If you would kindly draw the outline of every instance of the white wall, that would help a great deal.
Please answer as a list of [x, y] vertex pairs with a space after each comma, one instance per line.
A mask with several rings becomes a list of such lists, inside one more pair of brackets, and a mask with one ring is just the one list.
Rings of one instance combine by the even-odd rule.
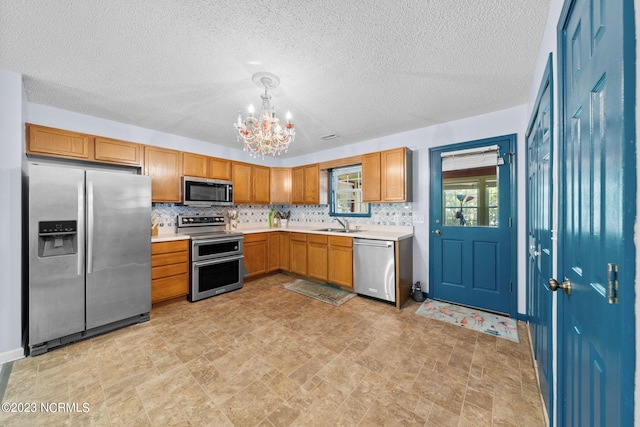
[[22, 117], [23, 95], [21, 75], [0, 69], [0, 130], [0, 198], [2, 205], [0, 212], [0, 280], [0, 364], [20, 358], [24, 354], [21, 344], [22, 339], [21, 316], [21, 251], [21, 182], [22, 178], [21, 171], [23, 154], [23, 132]]

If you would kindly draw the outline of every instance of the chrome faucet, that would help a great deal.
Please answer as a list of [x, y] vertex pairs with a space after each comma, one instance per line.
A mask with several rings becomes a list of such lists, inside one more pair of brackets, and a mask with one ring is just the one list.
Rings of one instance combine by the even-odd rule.
[[349, 230], [349, 222], [346, 218], [343, 223], [339, 218], [335, 217], [334, 219], [340, 223], [343, 226], [344, 230], [348, 232]]

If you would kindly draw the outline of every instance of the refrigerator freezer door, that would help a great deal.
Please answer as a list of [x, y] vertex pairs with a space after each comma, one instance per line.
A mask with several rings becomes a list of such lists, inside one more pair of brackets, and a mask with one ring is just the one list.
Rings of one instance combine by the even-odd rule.
[[86, 284], [87, 330], [149, 312], [151, 308], [151, 177], [129, 174], [87, 170], [87, 279]]
[[[30, 164], [28, 169], [29, 235], [28, 249], [29, 253], [28, 275], [29, 279], [28, 293], [29, 317], [29, 346], [35, 346], [65, 336], [84, 331], [85, 321], [84, 222], [84, 170], [72, 169], [34, 164]], [[39, 235], [39, 224], [45, 222], [77, 221], [77, 236], [61, 235]], [[66, 253], [66, 242], [69, 238], [74, 239], [73, 246], [74, 253]]]

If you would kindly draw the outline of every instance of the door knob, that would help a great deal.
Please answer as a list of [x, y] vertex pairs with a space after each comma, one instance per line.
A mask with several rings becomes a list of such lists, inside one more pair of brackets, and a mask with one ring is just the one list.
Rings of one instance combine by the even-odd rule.
[[557, 282], [555, 279], [551, 278], [548, 282], [550, 290], [552, 291], [556, 291], [557, 289], [561, 289], [568, 295], [572, 294], [571, 293], [571, 283], [569, 279], [567, 278], [561, 283]]
[[435, 230], [435, 234], [440, 235], [441, 235], [441, 231], [438, 229], [439, 230]]

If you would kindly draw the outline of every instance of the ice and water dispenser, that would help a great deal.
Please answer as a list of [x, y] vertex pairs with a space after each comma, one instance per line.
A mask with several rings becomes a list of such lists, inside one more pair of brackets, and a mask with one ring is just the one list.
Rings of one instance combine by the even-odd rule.
[[38, 224], [38, 256], [42, 258], [47, 257], [71, 254], [77, 254], [77, 220], [69, 220], [67, 221], [40, 221]]

